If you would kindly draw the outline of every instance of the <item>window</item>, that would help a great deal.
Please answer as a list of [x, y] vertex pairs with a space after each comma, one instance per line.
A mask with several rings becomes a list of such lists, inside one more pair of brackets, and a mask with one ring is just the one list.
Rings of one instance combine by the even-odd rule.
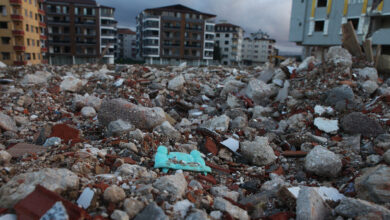
[[31, 42], [33, 47], [34, 45], [35, 47], [35, 40], [32, 39]]
[[224, 48], [224, 51], [228, 52], [226, 51], [230, 50], [228, 48]]
[[0, 12], [2, 15], [3, 16], [7, 16], [7, 10], [6, 6], [2, 6], [4, 5], [0, 6]]
[[8, 52], [2, 52], [2, 59], [5, 60], [10, 60], [10, 53]]
[[40, 42], [41, 41], [37, 40], [37, 46], [40, 46]]
[[27, 39], [27, 46], [30, 46], [30, 39]]
[[31, 54], [29, 53], [25, 53], [25, 56], [27, 60], [31, 60]]
[[25, 16], [28, 17], [28, 12], [26, 8], [24, 11], [25, 12]]
[[0, 29], [7, 29], [8, 27], [8, 23], [6, 22], [0, 22]]
[[359, 18], [351, 18], [353, 19], [348, 19], [348, 22], [351, 21], [355, 30], [358, 30], [359, 20]]
[[79, 8], [77, 7], [75, 7], [75, 14], [78, 15], [79, 13]]
[[317, 3], [317, 7], [326, 7], [327, 5], [327, 0], [318, 0]]
[[8, 37], [2, 37], [1, 40], [2, 40], [2, 44], [10, 44], [10, 39], [12, 38]]
[[29, 14], [31, 19], [32, 17], [33, 19], [33, 14], [31, 10]]
[[29, 26], [30, 25], [26, 24], [26, 29], [27, 33], [29, 30]]
[[324, 21], [315, 21], [315, 29], [314, 27], [315, 31], [316, 32], [323, 32], [324, 30]]
[[225, 45], [228, 45], [229, 43], [229, 41], [225, 41]]
[[33, 60], [37, 59], [36, 58], [36, 54], [34, 53], [32, 53], [33, 57]]
[[225, 37], [229, 37], [229, 34], [225, 34]]
[[35, 27], [36, 33], [39, 33], [39, 28], [37, 27]]
[[32, 4], [32, 2], [33, 1], [29, 0], [29, 4]]

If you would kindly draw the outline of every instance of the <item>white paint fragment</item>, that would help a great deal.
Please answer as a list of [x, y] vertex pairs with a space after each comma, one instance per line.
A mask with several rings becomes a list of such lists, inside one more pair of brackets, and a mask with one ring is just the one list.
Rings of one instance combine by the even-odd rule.
[[86, 209], [91, 205], [91, 202], [94, 196], [94, 191], [88, 187], [86, 188], [85, 188], [80, 196], [77, 201], [77, 204], [83, 208]]
[[332, 120], [320, 117], [319, 117], [314, 120], [314, 124], [318, 129], [327, 133], [332, 133], [337, 132], [339, 128], [338, 125], [338, 120]]
[[231, 138], [229, 138], [220, 143], [223, 145], [231, 150], [231, 151], [236, 152], [238, 150], [239, 146], [239, 141], [235, 139]]

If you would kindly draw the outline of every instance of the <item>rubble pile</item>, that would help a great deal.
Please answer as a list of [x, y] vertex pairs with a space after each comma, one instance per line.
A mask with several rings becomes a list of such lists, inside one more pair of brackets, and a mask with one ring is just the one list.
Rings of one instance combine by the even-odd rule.
[[[329, 50], [323, 63], [311, 56], [299, 64], [287, 59], [276, 68], [270, 65], [248, 68], [171, 66], [165, 67], [134, 65], [105, 66], [96, 64], [65, 66], [42, 65], [19, 67], [5, 67], [0, 69], [1, 94], [0, 117], [0, 216], [16, 216], [20, 218], [67, 219], [260, 219], [325, 219], [390, 219], [390, 187], [390, 80], [386, 79], [368, 64], [359, 62], [340, 46]], [[199, 165], [204, 169], [211, 168], [211, 172], [197, 172], [185, 167]], [[166, 168], [154, 168], [158, 148], [158, 157]]]

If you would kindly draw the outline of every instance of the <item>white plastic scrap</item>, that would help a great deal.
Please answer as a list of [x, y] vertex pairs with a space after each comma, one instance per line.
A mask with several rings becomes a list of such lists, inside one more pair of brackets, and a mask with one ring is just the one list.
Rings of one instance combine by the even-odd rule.
[[314, 109], [315, 113], [321, 116], [321, 115], [325, 113], [330, 114], [332, 114], [334, 111], [335, 110], [331, 107], [325, 107], [320, 105], [316, 105]]
[[238, 150], [239, 146], [239, 141], [235, 139], [231, 138], [229, 138], [220, 143], [223, 145], [231, 150], [231, 151], [236, 152]]
[[91, 202], [94, 196], [94, 191], [88, 187], [86, 188], [85, 188], [80, 196], [77, 201], [77, 204], [83, 208], [86, 209], [91, 205]]
[[122, 78], [118, 79], [115, 83], [114, 81], [114, 86], [119, 87], [123, 84], [124, 80], [125, 79]]

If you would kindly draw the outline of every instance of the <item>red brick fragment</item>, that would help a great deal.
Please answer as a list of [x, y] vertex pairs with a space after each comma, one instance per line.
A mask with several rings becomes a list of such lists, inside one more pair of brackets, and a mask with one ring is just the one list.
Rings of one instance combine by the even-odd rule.
[[38, 154], [47, 151], [47, 147], [36, 145], [24, 143], [19, 143], [9, 148], [7, 151], [14, 158], [22, 156], [25, 154]]
[[294, 214], [290, 212], [282, 212], [275, 214], [271, 216], [266, 217], [265, 219], [270, 220], [287, 220], [293, 218], [295, 218], [295, 214]]
[[132, 164], [136, 164], [136, 160], [135, 162], [132, 158], [128, 157], [124, 157], [126, 158], [122, 158], [124, 162], [125, 163]]
[[282, 167], [280, 166], [275, 170], [271, 172], [274, 173], [280, 176], [280, 175], [284, 175], [284, 171]]
[[202, 179], [203, 180], [207, 181], [213, 184], [213, 185], [217, 184], [217, 183], [216, 179], [212, 176], [210, 174], [206, 176], [199, 174], [198, 173], [198, 178]]
[[342, 139], [342, 137], [338, 135], [334, 136], [332, 136], [331, 139], [333, 141], [340, 142]]
[[190, 193], [192, 192], [188, 192], [186, 198], [187, 196], [187, 198], [190, 202], [195, 203], [196, 201], [196, 200], [192, 194]]
[[70, 139], [71, 140], [75, 139], [79, 139], [80, 131], [77, 129], [73, 128], [66, 124], [57, 124], [52, 127], [52, 131], [50, 137], [58, 137], [62, 139], [66, 143], [68, 143]]
[[305, 157], [307, 154], [307, 152], [301, 151], [283, 151], [282, 155], [286, 157]]
[[206, 137], [206, 140], [205, 147], [207, 150], [208, 151], [214, 155], [217, 155], [219, 150], [213, 139], [210, 137]]
[[17, 203], [14, 208], [19, 219], [40, 219], [57, 201], [61, 201], [66, 209], [68, 216], [69, 214], [69, 219], [89, 219], [91, 218], [87, 212], [83, 209], [74, 204], [67, 200], [66, 200], [56, 193], [49, 190], [42, 186], [37, 185], [34, 191], [22, 200]]
[[98, 183], [94, 185], [94, 188], [97, 188], [101, 190], [103, 194], [103, 192], [110, 186], [108, 184], [104, 183]]
[[215, 164], [211, 163], [207, 161], [206, 162], [205, 161], [206, 165], [214, 169], [227, 173], [231, 173], [232, 172], [228, 169], [226, 169]]

